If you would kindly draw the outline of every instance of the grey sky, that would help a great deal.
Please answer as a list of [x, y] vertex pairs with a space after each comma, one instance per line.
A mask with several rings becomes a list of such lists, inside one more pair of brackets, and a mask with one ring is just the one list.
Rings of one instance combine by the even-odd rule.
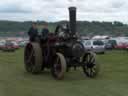
[[0, 20], [9, 20], [22, 21], [31, 20], [33, 21], [38, 20], [53, 21], [64, 20], [68, 20], [68, 7], [71, 6], [76, 6], [78, 10], [77, 19], [80, 20], [84, 20], [93, 21], [91, 20], [100, 21], [120, 21], [126, 23], [128, 23], [128, 0], [119, 0], [121, 1], [115, 0], [1, 0], [0, 5]]

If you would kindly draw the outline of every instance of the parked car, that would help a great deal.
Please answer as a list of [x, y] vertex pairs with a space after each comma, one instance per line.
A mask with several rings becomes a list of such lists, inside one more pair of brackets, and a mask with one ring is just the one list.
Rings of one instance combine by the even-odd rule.
[[0, 42], [0, 51], [2, 49], [5, 44], [6, 43]]
[[18, 43], [19, 45], [19, 47], [25, 47], [28, 42], [26, 41], [22, 41]]
[[11, 42], [13, 43], [13, 47], [16, 49], [19, 49], [20, 48], [18, 44], [15, 42]]
[[128, 52], [128, 47], [126, 49]]
[[96, 53], [100, 53], [104, 54], [105, 52], [105, 44], [100, 40], [84, 40], [83, 42], [85, 49], [85, 50], [90, 51], [94, 51]]
[[109, 50], [113, 49], [113, 47], [112, 43], [109, 42], [109, 39], [102, 39], [100, 40], [104, 43], [105, 49]]
[[117, 44], [117, 40], [111, 39], [109, 40], [108, 41], [108, 46], [106, 46], [113, 49], [116, 48]]
[[128, 48], [128, 44], [123, 43], [118, 45], [117, 44], [116, 49], [127, 49]]
[[110, 43], [106, 43], [105, 45], [105, 49], [110, 50], [114, 49], [113, 48], [112, 44]]
[[113, 45], [111, 46], [116, 49], [126, 49], [128, 46], [128, 39], [123, 37], [118, 37], [116, 38], [111, 38], [108, 42]]
[[11, 42], [6, 42], [4, 46], [2, 48], [3, 51], [15, 51], [16, 50], [15, 45]]

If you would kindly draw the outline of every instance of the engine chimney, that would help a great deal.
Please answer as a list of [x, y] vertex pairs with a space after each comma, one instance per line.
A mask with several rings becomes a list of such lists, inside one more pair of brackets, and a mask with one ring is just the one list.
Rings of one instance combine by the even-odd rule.
[[73, 37], [76, 33], [77, 28], [76, 27], [76, 7], [69, 7], [69, 15], [70, 21], [69, 26], [70, 24], [70, 30]]

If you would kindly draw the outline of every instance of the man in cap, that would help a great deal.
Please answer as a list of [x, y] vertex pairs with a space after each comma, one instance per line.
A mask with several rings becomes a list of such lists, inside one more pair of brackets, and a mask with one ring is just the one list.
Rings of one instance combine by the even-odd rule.
[[29, 38], [30, 36], [30, 41], [33, 42], [35, 42], [37, 37], [38, 37], [38, 35], [37, 24], [36, 23], [32, 23], [32, 25], [28, 32]]

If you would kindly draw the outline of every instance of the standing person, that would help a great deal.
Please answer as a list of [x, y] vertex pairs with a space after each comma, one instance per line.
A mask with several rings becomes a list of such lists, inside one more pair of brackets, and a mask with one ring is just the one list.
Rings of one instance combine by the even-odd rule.
[[49, 32], [48, 25], [46, 24], [44, 24], [43, 27], [41, 34], [41, 42], [42, 42], [44, 46], [41, 47], [45, 50], [43, 53], [44, 58], [45, 60], [44, 59], [45, 63], [48, 63], [49, 58], [48, 58], [50, 54], [49, 53], [49, 49], [50, 51], [49, 46], [49, 45], [47, 41], [48, 41], [48, 36]]
[[43, 41], [47, 41], [49, 32], [48, 25], [49, 24], [44, 24], [41, 35], [42, 35], [42, 37]]
[[32, 25], [28, 32], [29, 37], [31, 42], [37, 41], [36, 40], [36, 39], [38, 36], [37, 24], [36, 23], [32, 23]]

